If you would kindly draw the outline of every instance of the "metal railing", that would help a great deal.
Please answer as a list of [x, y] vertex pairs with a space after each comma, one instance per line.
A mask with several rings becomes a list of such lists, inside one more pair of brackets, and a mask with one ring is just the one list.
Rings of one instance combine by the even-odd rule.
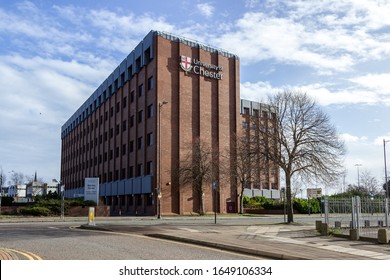
[[383, 228], [389, 228], [389, 200], [385, 198], [374, 199], [370, 198], [362, 198], [357, 196], [350, 198], [324, 198], [323, 205], [325, 215], [324, 216], [325, 223], [329, 224], [329, 228], [344, 234], [348, 234], [350, 229], [358, 229], [358, 236], [371, 237], [376, 238], [378, 233], [378, 229]]

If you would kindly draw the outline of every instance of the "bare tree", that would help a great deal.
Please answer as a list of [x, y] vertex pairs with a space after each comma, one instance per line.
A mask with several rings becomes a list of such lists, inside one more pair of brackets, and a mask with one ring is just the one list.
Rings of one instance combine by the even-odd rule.
[[12, 171], [10, 177], [10, 185], [14, 185], [15, 186], [22, 184], [25, 182], [25, 176], [22, 172], [18, 172]]
[[4, 183], [5, 185], [6, 180], [6, 176], [3, 171], [2, 167], [0, 165], [0, 192], [2, 193]]
[[232, 164], [233, 168], [228, 170], [230, 177], [234, 179], [234, 180], [238, 180], [241, 186], [240, 193], [240, 213], [243, 214], [243, 200], [244, 192], [245, 188], [248, 188], [255, 179], [256, 173], [256, 161], [258, 154], [254, 153], [251, 147], [251, 142], [248, 134], [245, 134], [241, 136], [236, 135], [234, 138], [236, 149], [235, 156], [232, 157]]
[[366, 193], [372, 192], [375, 194], [379, 192], [378, 190], [378, 186], [379, 184], [377, 179], [370, 174], [372, 173], [368, 170], [364, 170], [361, 172], [360, 179], [360, 184], [364, 189]]
[[330, 122], [329, 118], [308, 94], [298, 91], [285, 91], [269, 97], [269, 104], [274, 111], [275, 127], [272, 129], [266, 129], [261, 124], [259, 118], [254, 118], [255, 125], [258, 129], [261, 139], [261, 147], [258, 151], [266, 158], [278, 165], [284, 171], [286, 184], [287, 211], [288, 215], [287, 223], [293, 222], [292, 183], [292, 179], [294, 175], [298, 175], [308, 182], [318, 181], [324, 184], [329, 184], [339, 178], [342, 170], [342, 157], [345, 151], [344, 144], [340, 139], [335, 128]]
[[189, 145], [187, 154], [181, 162], [180, 160], [180, 165], [177, 170], [174, 171], [175, 176], [177, 176], [179, 180], [179, 184], [182, 185], [190, 184], [197, 196], [199, 203], [199, 214], [202, 215], [205, 213], [204, 208], [204, 189], [206, 183], [211, 183], [214, 179], [215, 181], [217, 176], [216, 171], [218, 168], [217, 164], [215, 161], [216, 153], [212, 151], [212, 148], [208, 146], [197, 138], [192, 145]]

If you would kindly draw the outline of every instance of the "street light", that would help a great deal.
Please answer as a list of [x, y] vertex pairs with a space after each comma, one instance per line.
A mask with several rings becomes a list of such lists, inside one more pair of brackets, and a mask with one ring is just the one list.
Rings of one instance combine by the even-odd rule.
[[159, 102], [158, 113], [158, 186], [157, 193], [158, 203], [157, 208], [158, 206], [157, 213], [158, 211], [157, 218], [160, 219], [161, 217], [161, 200], [162, 196], [161, 177], [161, 109], [164, 105], [168, 103], [167, 101], [161, 101], [163, 102]]
[[390, 141], [390, 140], [387, 140], [383, 139], [384, 158], [385, 177], [385, 185], [386, 195], [386, 199], [389, 195], [388, 191], [388, 187], [387, 170], [386, 153], [386, 143]]
[[360, 183], [359, 168], [359, 166], [362, 166], [362, 164], [355, 164], [355, 165], [357, 168], [358, 182], [358, 186], [357, 186], [359, 190]]
[[390, 140], [387, 140], [383, 139], [384, 156], [384, 160], [385, 178], [385, 189], [386, 193], [385, 202], [385, 209], [386, 213], [385, 218], [386, 227], [389, 227], [388, 218], [389, 211], [388, 206], [389, 189], [388, 188], [387, 170], [386, 155], [386, 143], [390, 141]]
[[0, 174], [0, 216], [1, 214], [1, 205], [3, 193], [2, 187], [3, 183], [3, 174]]

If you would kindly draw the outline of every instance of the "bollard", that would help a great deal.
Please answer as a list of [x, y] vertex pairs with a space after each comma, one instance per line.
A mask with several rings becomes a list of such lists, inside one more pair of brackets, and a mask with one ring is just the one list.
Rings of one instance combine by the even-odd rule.
[[321, 227], [322, 221], [318, 220], [315, 221], [316, 230], [319, 232], [321, 231]]
[[329, 225], [326, 223], [322, 223], [321, 226], [321, 235], [323, 236], [327, 236], [329, 233]]
[[95, 226], [95, 221], [94, 223], [95, 217], [95, 208], [93, 207], [89, 207], [88, 223], [89, 226]]
[[387, 229], [383, 228], [384, 229], [379, 229], [378, 232], [378, 243], [382, 244], [386, 244], [390, 242], [389, 241], [388, 233]]
[[350, 239], [355, 241], [359, 240], [359, 230], [357, 229], [350, 229]]

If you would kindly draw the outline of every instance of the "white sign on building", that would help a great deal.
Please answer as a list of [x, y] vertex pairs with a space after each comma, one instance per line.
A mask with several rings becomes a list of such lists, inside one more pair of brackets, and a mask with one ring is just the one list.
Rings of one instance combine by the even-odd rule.
[[320, 188], [308, 188], [307, 191], [307, 197], [310, 198], [317, 198], [322, 196], [322, 189]]
[[84, 196], [84, 200], [90, 200], [95, 201], [98, 206], [99, 196], [99, 178], [85, 178]]

